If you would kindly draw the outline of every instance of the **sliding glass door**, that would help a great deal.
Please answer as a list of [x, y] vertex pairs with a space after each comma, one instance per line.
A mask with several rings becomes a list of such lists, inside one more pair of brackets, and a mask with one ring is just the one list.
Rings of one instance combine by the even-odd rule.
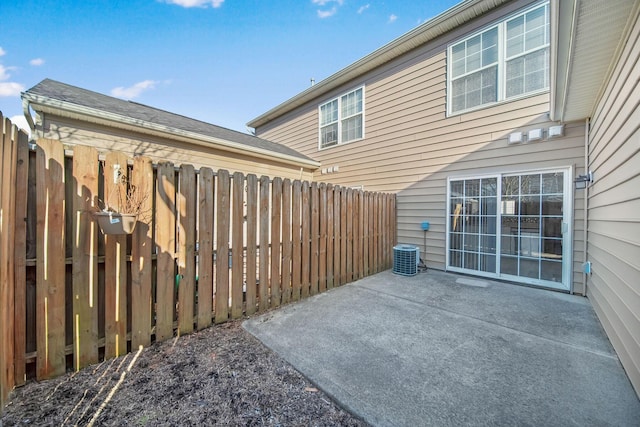
[[456, 271], [506, 279], [534, 285], [569, 290], [570, 236], [568, 232], [569, 217], [568, 200], [568, 170], [522, 174], [508, 174], [474, 178], [450, 179], [448, 187], [448, 209], [447, 268]]

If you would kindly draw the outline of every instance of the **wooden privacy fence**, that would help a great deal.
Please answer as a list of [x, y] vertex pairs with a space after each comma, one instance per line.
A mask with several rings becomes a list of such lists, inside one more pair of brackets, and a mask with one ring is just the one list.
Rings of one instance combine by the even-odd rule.
[[[12, 161], [6, 162], [16, 179], [9, 186], [3, 175], [3, 208], [5, 188], [17, 188], [12, 206], [16, 213], [15, 236], [3, 232], [2, 266], [13, 263], [15, 276], [2, 279], [3, 326], [3, 351], [3, 371], [3, 392], [31, 375], [39, 379], [52, 377], [150, 344], [232, 319], [236, 319], [304, 298], [389, 268], [396, 236], [394, 195], [359, 191], [324, 183], [292, 181], [203, 168], [196, 172], [193, 166], [161, 163], [154, 167], [149, 159], [142, 157], [131, 160], [120, 153], [111, 152], [100, 158], [94, 147], [75, 146], [67, 156], [59, 141], [39, 140], [34, 153], [21, 138]], [[104, 188], [118, 168], [139, 191], [149, 192], [147, 215], [139, 221], [132, 235], [102, 235], [92, 213], [104, 195]], [[3, 310], [16, 301], [10, 315]]]

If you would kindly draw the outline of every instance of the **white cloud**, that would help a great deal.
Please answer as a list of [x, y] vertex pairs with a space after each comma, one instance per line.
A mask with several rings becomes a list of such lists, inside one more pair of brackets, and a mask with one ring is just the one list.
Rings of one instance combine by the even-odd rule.
[[163, 0], [169, 4], [173, 4], [187, 8], [198, 7], [205, 8], [210, 6], [214, 8], [218, 8], [221, 7], [225, 0]]
[[[21, 92], [25, 90], [24, 85], [14, 82], [6, 81], [11, 78], [10, 72], [16, 69], [16, 67], [6, 67], [0, 63], [0, 97], [10, 97], [19, 96]], [[6, 51], [0, 47], [0, 56], [6, 55]]]
[[391, 14], [389, 17], [389, 21], [387, 22], [392, 23], [396, 21], [398, 17], [394, 14]]
[[327, 18], [332, 16], [337, 12], [337, 8], [335, 7], [332, 8], [332, 9], [325, 11], [319, 10], [317, 11], [318, 17], [322, 19]]
[[313, 4], [317, 5], [322, 7], [331, 5], [333, 3], [337, 4], [337, 7], [335, 4], [330, 10], [322, 10], [318, 9], [317, 12], [318, 17], [322, 19], [330, 17], [336, 14], [338, 7], [343, 5], [343, 0], [311, 0]]
[[146, 81], [139, 82], [127, 88], [123, 87], [117, 87], [111, 90], [111, 94], [116, 97], [122, 98], [131, 99], [135, 98], [141, 95], [146, 90], [154, 89], [158, 82], [153, 80], [144, 80]]
[[336, 3], [341, 6], [342, 5], [344, 0], [312, 0], [312, 3], [321, 6], [325, 6], [326, 4], [335, 3]]
[[0, 81], [8, 80], [10, 77], [9, 70], [11, 69], [4, 67], [1, 63], [0, 65]]
[[365, 11], [370, 7], [370, 4], [366, 4], [366, 5], [360, 7], [357, 12], [358, 14], [362, 14]]
[[26, 118], [22, 115], [18, 115], [10, 117], [11, 122], [15, 125], [29, 133], [30, 133], [30, 131]]
[[35, 58], [29, 61], [30, 65], [35, 66], [40, 66], [44, 64], [45, 62], [45, 60], [41, 58]]
[[21, 84], [13, 82], [0, 82], [0, 97], [8, 97], [19, 96], [21, 92], [25, 90], [25, 87]]

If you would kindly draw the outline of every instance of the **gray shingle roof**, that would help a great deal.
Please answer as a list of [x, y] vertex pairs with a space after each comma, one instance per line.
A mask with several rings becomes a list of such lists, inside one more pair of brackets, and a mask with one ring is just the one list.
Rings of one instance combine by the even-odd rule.
[[228, 141], [244, 145], [251, 151], [251, 147], [293, 157], [308, 161], [312, 159], [284, 145], [208, 123], [162, 110], [132, 101], [127, 101], [49, 79], [46, 79], [24, 92], [25, 95], [34, 95], [77, 105], [138, 120]]

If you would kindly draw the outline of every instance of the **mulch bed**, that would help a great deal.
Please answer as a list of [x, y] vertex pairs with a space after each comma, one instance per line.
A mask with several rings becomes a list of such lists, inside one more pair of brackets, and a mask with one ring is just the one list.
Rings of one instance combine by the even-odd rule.
[[166, 426], [214, 425], [237, 426], [366, 426], [366, 424], [343, 410], [276, 354], [267, 348], [242, 328], [240, 322], [231, 322], [175, 339], [153, 345], [148, 348], [48, 381], [30, 382], [14, 391], [0, 418], [0, 427], [23, 425]]

